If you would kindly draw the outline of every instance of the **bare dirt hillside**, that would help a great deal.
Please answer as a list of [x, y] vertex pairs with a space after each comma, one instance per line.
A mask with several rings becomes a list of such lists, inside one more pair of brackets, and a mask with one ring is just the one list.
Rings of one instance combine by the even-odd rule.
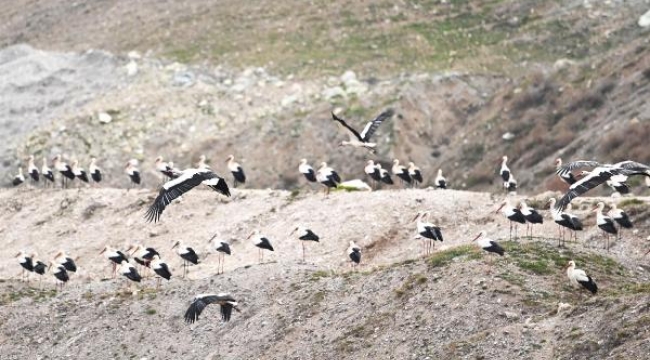
[[[411, 190], [319, 194], [312, 191], [236, 190], [232, 199], [225, 199], [209, 191], [194, 190], [167, 208], [159, 224], [146, 224], [142, 216], [155, 194], [154, 190], [90, 189], [58, 191], [27, 189], [1, 191], [0, 230], [5, 245], [0, 251], [1, 296], [0, 354], [2, 358], [170, 358], [195, 359], [367, 358], [372, 359], [480, 358], [583, 359], [608, 356], [641, 359], [648, 353], [650, 263], [643, 255], [648, 247], [648, 198], [621, 202], [636, 223], [635, 233], [628, 232], [608, 251], [601, 250], [602, 240], [590, 211], [597, 199], [589, 198], [579, 200], [575, 212], [584, 217], [587, 230], [565, 248], [557, 248], [554, 225], [547, 219], [545, 225], [535, 229], [535, 240], [508, 241], [508, 225], [502, 215], [494, 213], [501, 199], [482, 193], [457, 191]], [[126, 290], [124, 279], [111, 279], [109, 263], [98, 253], [107, 244], [123, 249], [132, 242], [155, 247], [171, 267], [174, 277], [157, 290], [152, 279]], [[20, 267], [14, 257], [19, 250], [38, 253], [37, 257], [46, 261], [61, 249], [77, 259], [79, 270], [61, 292], [55, 291], [51, 274], [39, 282], [33, 274], [30, 285], [19, 281]], [[220, 323], [217, 307], [209, 306], [195, 325], [184, 324], [182, 316], [194, 294], [229, 291], [240, 301], [242, 313], [234, 313], [231, 323]], [[445, 239], [430, 257], [420, 257], [420, 242], [414, 238], [413, 215], [422, 210], [431, 211], [432, 221], [442, 226]], [[569, 286], [563, 268], [572, 258], [598, 282], [600, 293], [594, 297]], [[180, 279], [181, 262], [170, 246], [179, 239], [198, 250], [202, 263], [189, 269], [188, 279]], [[508, 255], [498, 259], [482, 253], [471, 240], [481, 229], [503, 244]], [[207, 242], [213, 234], [232, 243], [233, 255], [226, 258], [225, 274], [217, 275], [216, 258]], [[258, 228], [272, 241], [276, 251], [265, 254], [265, 264], [257, 264], [257, 250], [246, 237]], [[290, 231], [297, 225], [308, 226], [321, 236], [321, 242], [308, 244], [306, 262], [302, 262], [301, 245]], [[363, 259], [359, 271], [351, 271], [345, 251], [351, 239], [361, 246]], [[531, 204], [541, 205], [551, 193], [528, 199]]]

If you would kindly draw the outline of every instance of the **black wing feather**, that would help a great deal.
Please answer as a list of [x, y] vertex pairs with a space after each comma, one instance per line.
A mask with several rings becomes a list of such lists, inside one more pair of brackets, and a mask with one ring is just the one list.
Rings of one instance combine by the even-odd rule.
[[394, 113], [394, 109], [388, 109], [379, 115], [366, 126], [359, 137], [363, 142], [368, 142], [376, 130], [383, 121], [392, 117]]
[[351, 132], [358, 140], [363, 141], [364, 141], [360, 134], [353, 128], [348, 125], [345, 121], [337, 116], [332, 112], [332, 115], [333, 119], [341, 124]]

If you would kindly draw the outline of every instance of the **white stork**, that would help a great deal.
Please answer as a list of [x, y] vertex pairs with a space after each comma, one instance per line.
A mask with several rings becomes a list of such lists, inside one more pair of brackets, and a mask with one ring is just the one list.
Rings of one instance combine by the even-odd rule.
[[51, 260], [49, 267], [54, 277], [58, 280], [58, 283], [57, 288], [59, 284], [60, 286], [61, 291], [62, 290], [64, 285], [70, 279], [67, 271], [65, 267], [61, 264], [57, 264], [56, 262], [52, 261]]
[[443, 236], [440, 227], [433, 224], [429, 222], [424, 222], [425, 217], [427, 221], [430, 214], [427, 210], [422, 212], [418, 212], [412, 221], [416, 221], [417, 219], [416, 228], [417, 234], [416, 238], [420, 238], [424, 239], [423, 244], [423, 251], [424, 255], [429, 255], [433, 250], [434, 245], [434, 241], [443, 241]]
[[35, 166], [34, 161], [34, 157], [35, 156], [31, 155], [28, 158], [28, 165], [27, 169], [28, 174], [34, 183], [35, 182], [39, 182], [40, 178], [40, 174], [39, 169]]
[[505, 254], [505, 250], [495, 241], [491, 239], [486, 237], [486, 231], [482, 231], [471, 241], [477, 241], [478, 246], [485, 251], [489, 253], [494, 253], [500, 255], [498, 256], [502, 256]]
[[162, 156], [158, 156], [154, 161], [156, 171], [160, 172], [164, 176], [169, 180], [177, 178], [180, 175], [178, 170], [173, 168], [173, 162], [164, 162]]
[[15, 256], [18, 260], [18, 261], [22, 268], [21, 277], [21, 281], [25, 281], [26, 276], [24, 275], [27, 275], [27, 280], [29, 277], [29, 273], [27, 272], [33, 272], [34, 270], [33, 256], [28, 256], [25, 252], [21, 251]]
[[596, 284], [591, 277], [587, 276], [585, 272], [580, 269], [576, 269], [575, 261], [569, 261], [566, 270], [570, 283], [574, 286], [582, 286], [593, 294], [597, 294], [598, 288]]
[[305, 242], [310, 241], [319, 242], [320, 237], [311, 230], [302, 226], [296, 226], [290, 234], [298, 233], [298, 239], [301, 240], [302, 250], [302, 259], [305, 263]]
[[243, 169], [241, 165], [234, 160], [234, 155], [229, 155], [226, 161], [227, 162], [227, 166], [229, 170], [232, 174], [234, 179], [233, 187], [237, 187], [238, 183], [244, 184], [246, 180], [246, 177]]
[[53, 165], [56, 171], [58, 171], [62, 176], [62, 188], [67, 187], [67, 181], [69, 180], [71, 181], [75, 179], [75, 175], [73, 172], [71, 167], [61, 160], [61, 155], [56, 155], [53, 159]]
[[24, 178], [22, 167], [19, 167], [18, 169], [19, 171], [17, 175], [14, 178], [12, 182], [12, 184], [13, 186], [17, 186], [25, 182], [25, 176]]
[[33, 272], [39, 275], [39, 287], [42, 280], [42, 278], [45, 273], [47, 269], [47, 265], [43, 262], [40, 260], [36, 259], [36, 255], [35, 253], [31, 255], [33, 264]]
[[160, 255], [154, 248], [150, 247], [146, 247], [140, 244], [131, 244], [127, 250], [127, 254], [128, 253], [132, 256], [136, 263], [140, 265], [143, 273], [145, 276], [146, 268], [151, 268], [151, 262], [154, 256]]
[[214, 303], [220, 305], [221, 317], [222, 321], [226, 322], [230, 321], [233, 308], [238, 312], [241, 312], [236, 301], [233, 296], [227, 293], [220, 293], [218, 294], [202, 294], [195, 297], [185, 313], [184, 318], [186, 322], [191, 324], [198, 320], [199, 316], [208, 305]]
[[322, 162], [321, 165], [316, 174], [316, 178], [325, 188], [325, 195], [329, 195], [330, 188], [336, 188], [341, 181], [341, 179], [336, 171], [334, 171], [331, 167], [327, 166], [327, 162]]
[[140, 185], [141, 181], [141, 178], [140, 173], [137, 167], [137, 161], [136, 159], [132, 159], [127, 162], [127, 164], [125, 168], [125, 172], [129, 177], [131, 181], [130, 182], [129, 189], [131, 188], [132, 184]]
[[299, 168], [299, 172], [304, 175], [306, 179], [310, 182], [315, 182], [317, 181], [316, 176], [316, 174], [312, 166], [307, 163], [307, 159], [301, 159], [300, 161]]
[[609, 250], [609, 234], [617, 235], [618, 232], [616, 227], [612, 218], [608, 216], [603, 214], [604, 204], [603, 202], [598, 202], [594, 208], [592, 212], [596, 212], [597, 218], [596, 225], [597, 223], [598, 228], [605, 232], [605, 238], [606, 236], [605, 245], [605, 249]]
[[532, 208], [528, 206], [524, 200], [521, 200], [519, 204], [519, 209], [522, 214], [526, 220], [526, 227], [527, 236], [530, 231], [529, 239], [533, 237], [533, 224], [543, 224], [543, 217], [537, 210]]
[[246, 238], [250, 240], [253, 236], [253, 243], [258, 249], [258, 261], [260, 264], [263, 263], [263, 249], [271, 251], [275, 251], [270, 241], [267, 237], [263, 235], [257, 229]]
[[560, 179], [569, 185], [571, 185], [578, 181], [576, 177], [575, 177], [571, 171], [563, 171], [562, 159], [558, 157], [558, 158], [555, 159], [556, 173]]
[[207, 158], [204, 154], [200, 155], [199, 160], [196, 164], [196, 168], [198, 169], [202, 169], [205, 168], [210, 169], [210, 167], [207, 163]]
[[128, 257], [121, 251], [113, 248], [107, 245], [103, 249], [100, 253], [100, 255], [104, 255], [112, 264], [112, 273], [114, 279], [117, 271], [117, 265], [121, 264], [124, 259], [128, 261]]
[[413, 162], [409, 162], [408, 165], [408, 173], [410, 177], [413, 181], [413, 186], [415, 187], [423, 182], [423, 179], [420, 168], [416, 166]]
[[195, 265], [198, 265], [198, 256], [194, 249], [185, 245], [179, 240], [175, 242], [171, 249], [177, 248], [177, 253], [183, 261], [183, 278], [185, 278], [187, 271], [188, 262]]
[[393, 162], [392, 171], [393, 175], [397, 176], [401, 181], [402, 185], [405, 185], [405, 183], [411, 184], [412, 183], [412, 179], [410, 175], [409, 174], [408, 169], [403, 166], [399, 164], [399, 160], [394, 158]]
[[160, 279], [163, 278], [169, 281], [172, 275], [170, 270], [167, 264], [160, 259], [160, 256], [156, 254], [153, 257], [150, 265], [154, 272], [158, 275], [157, 286], [158, 288], [160, 285]]
[[217, 238], [218, 234], [214, 234], [208, 242], [213, 244], [214, 248], [218, 254], [218, 274], [224, 272], [225, 255], [231, 255], [231, 251], [230, 244], [227, 242]]
[[617, 207], [616, 203], [613, 203], [608, 215], [615, 221], [619, 224], [619, 238], [621, 237], [622, 229], [624, 228], [629, 229], [633, 227], [633, 225], [627, 213], [623, 210]]
[[441, 189], [446, 189], [447, 185], [446, 179], [445, 178], [442, 174], [442, 169], [438, 169], [438, 172], [434, 182], [435, 182], [435, 187]]
[[512, 173], [507, 165], [508, 157], [503, 155], [501, 167], [499, 173], [503, 181], [503, 186], [506, 192], [510, 192], [516, 190], [517, 185], [516, 181], [512, 175]]
[[372, 160], [367, 160], [366, 165], [364, 168], [364, 173], [370, 177], [372, 181], [373, 187], [374, 188], [376, 188], [377, 183], [382, 180], [381, 179], [381, 175], [379, 170], [375, 165], [374, 161]]
[[72, 171], [76, 178], [86, 183], [89, 183], [89, 179], [87, 174], [85, 170], [78, 165], [78, 160], [74, 159], [72, 163]]
[[182, 171], [180, 176], [165, 183], [160, 190], [158, 195], [146, 213], [144, 218], [149, 222], [157, 222], [165, 209], [171, 202], [185, 193], [202, 183], [206, 185], [215, 191], [220, 193], [226, 196], [230, 196], [230, 192], [225, 180], [217, 175], [209, 169], [187, 169]]
[[566, 165], [561, 168], [560, 173], [567, 173], [579, 168], [590, 167], [595, 167], [588, 174], [570, 186], [568, 192], [557, 202], [556, 207], [562, 210], [575, 198], [602, 184], [616, 175], [623, 175], [627, 176], [640, 175], [650, 177], [650, 166], [636, 162], [627, 160], [614, 164], [604, 164], [594, 161], [576, 161]]
[[53, 260], [56, 264], [59, 264], [63, 266], [69, 272], [71, 272], [76, 273], [77, 269], [77, 266], [74, 259], [67, 255], [65, 251], [64, 250], [60, 250], [55, 256]]
[[[54, 182], [54, 173], [53, 173], [51, 168], [49, 167], [47, 163], [47, 159], [43, 156], [42, 161], [41, 173], [45, 179], [49, 180], [53, 185]], [[43, 184], [45, 187], [46, 183], [44, 180]]]
[[391, 177], [389, 172], [385, 169], [383, 169], [381, 164], [377, 162], [375, 166], [379, 171], [381, 182], [382, 182], [389, 185], [393, 185], [394, 183]]
[[101, 168], [97, 166], [97, 159], [94, 157], [92, 157], [88, 169], [91, 177], [95, 184], [101, 182], [102, 178], [102, 172]]
[[[566, 228], [574, 232], [577, 242], [577, 236], [576, 231], [583, 230], [583, 226], [581, 221], [574, 215], [556, 208], [556, 199], [551, 197], [548, 201], [550, 210], [553, 217], [554, 222], [558, 225], [558, 247], [562, 246], [565, 240], [564, 237], [564, 233], [562, 227]], [[570, 235], [570, 241], [571, 239], [571, 233]]]
[[497, 213], [501, 210], [504, 215], [509, 221], [510, 229], [509, 238], [512, 239], [512, 231], [514, 226], [515, 232], [515, 240], [517, 237], [517, 224], [515, 223], [525, 224], [526, 220], [524, 216], [520, 210], [509, 203], [511, 202], [506, 198], [501, 204], [499, 208], [494, 212]]
[[375, 151], [376, 143], [370, 142], [370, 139], [378, 127], [383, 121], [388, 119], [393, 116], [394, 112], [391, 108], [382, 113], [373, 120], [367, 123], [362, 132], [360, 133], [350, 126], [342, 119], [332, 112], [332, 117], [334, 121], [336, 121], [345, 127], [350, 133], [350, 141], [342, 141], [339, 146], [344, 146], [348, 145], [356, 147], [363, 147], [374, 153]]
[[123, 260], [120, 265], [119, 270], [120, 274], [124, 276], [125, 278], [134, 282], [141, 282], [142, 278], [140, 274], [139, 274], [134, 266], [127, 260]]
[[349, 242], [349, 246], [347, 250], [348, 255], [351, 261], [350, 265], [352, 266], [350, 267], [355, 267], [359, 265], [361, 260], [361, 248], [357, 245], [353, 242], [355, 241], [350, 240]]

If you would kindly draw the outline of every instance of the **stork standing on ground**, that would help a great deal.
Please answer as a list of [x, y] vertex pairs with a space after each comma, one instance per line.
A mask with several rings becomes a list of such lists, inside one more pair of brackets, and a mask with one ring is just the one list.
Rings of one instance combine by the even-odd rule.
[[225, 255], [231, 255], [231, 249], [229, 243], [220, 239], [217, 239], [218, 234], [215, 234], [211, 239], [210, 237], [209, 243], [212, 243], [217, 253], [218, 257], [218, 267], [217, 265], [218, 274], [224, 272]]
[[234, 182], [233, 187], [237, 187], [238, 183], [244, 184], [246, 180], [246, 177], [243, 169], [241, 165], [234, 160], [234, 155], [229, 155], [226, 161], [227, 162], [227, 166], [229, 170], [232, 174], [234, 178]]
[[62, 176], [61, 178], [62, 188], [67, 188], [67, 181], [72, 181], [75, 179], [75, 175], [72, 170], [72, 169], [69, 165], [62, 161], [61, 156], [62, 155], [58, 155], [53, 158], [53, 165], [55, 170], [59, 172]]
[[472, 241], [476, 241], [479, 247], [485, 251], [489, 253], [494, 253], [500, 255], [498, 256], [502, 256], [505, 254], [505, 250], [495, 241], [487, 237], [485, 231], [481, 231]]
[[177, 253], [183, 261], [183, 278], [186, 278], [188, 262], [197, 265], [198, 263], [198, 256], [194, 249], [185, 245], [181, 241], [177, 241], [172, 247], [172, 249], [177, 248]]
[[617, 207], [616, 203], [614, 203], [611, 208], [608, 214], [615, 222], [619, 224], [619, 239], [622, 235], [622, 228], [629, 229], [633, 227], [633, 225], [627, 213], [623, 210]]
[[376, 163], [375, 167], [379, 170], [380, 177], [382, 182], [388, 185], [393, 185], [394, 183], [389, 173], [386, 169], [383, 169], [381, 164], [380, 163]]
[[100, 255], [104, 255], [104, 257], [110, 261], [112, 265], [112, 277], [115, 278], [117, 271], [117, 266], [121, 264], [124, 259], [128, 261], [128, 257], [121, 251], [113, 248], [107, 245], [103, 249], [100, 253]]
[[35, 253], [31, 255], [33, 264], [33, 272], [39, 275], [39, 287], [40, 289], [41, 285], [42, 278], [45, 273], [47, 269], [47, 265], [43, 262], [40, 260], [36, 259], [36, 255]]
[[576, 269], [575, 261], [569, 261], [568, 266], [567, 264], [566, 272], [570, 282], [574, 286], [581, 286], [589, 291], [593, 294], [596, 294], [598, 290], [597, 284], [593, 280], [591, 277], [587, 276], [585, 272], [580, 269]]
[[598, 202], [594, 208], [592, 212], [596, 212], [597, 218], [596, 225], [597, 223], [598, 228], [602, 230], [605, 234], [605, 244], [604, 248], [608, 250], [610, 249], [609, 240], [610, 233], [611, 234], [616, 236], [618, 232], [614, 224], [614, 220], [610, 217], [603, 214], [604, 206], [605, 206], [603, 202]]
[[557, 202], [556, 207], [561, 210], [565, 209], [566, 207], [573, 199], [606, 182], [616, 175], [623, 175], [628, 176], [641, 175], [646, 176], [646, 179], [650, 177], [650, 166], [633, 161], [628, 160], [613, 164], [604, 164], [594, 161], [575, 161], [563, 166], [559, 171], [561, 175], [579, 168], [590, 167], [595, 167], [582, 178], [570, 186], [568, 192]]
[[60, 250], [55, 256], [53, 260], [54, 262], [63, 266], [69, 272], [71, 272], [76, 273], [77, 269], [77, 266], [74, 259], [67, 255], [65, 251], [64, 250]]
[[127, 162], [127, 164], [125, 168], [125, 172], [129, 177], [130, 178], [129, 189], [131, 188], [133, 184], [140, 185], [141, 181], [141, 178], [140, 173], [137, 167], [137, 160], [133, 159], [132, 159]]
[[304, 175], [305, 178], [310, 182], [315, 182], [317, 181], [316, 176], [316, 174], [312, 166], [307, 163], [307, 159], [301, 159], [300, 161], [299, 168], [299, 172]]
[[442, 174], [442, 169], [438, 169], [438, 171], [437, 175], [435, 179], [435, 187], [441, 189], [446, 189], [447, 185], [446, 179], [445, 178]]
[[378, 182], [381, 181], [381, 175], [379, 170], [375, 165], [374, 161], [372, 160], [367, 160], [366, 165], [364, 169], [365, 174], [369, 176], [372, 180], [373, 188], [374, 190], [376, 187]]
[[330, 167], [328, 167], [326, 162], [322, 162], [321, 165], [316, 174], [316, 178], [325, 188], [325, 195], [329, 195], [330, 188], [336, 188], [339, 183], [341, 183], [341, 179], [336, 171], [335, 171]]
[[97, 184], [102, 181], [102, 172], [101, 168], [97, 166], [97, 159], [94, 157], [92, 157], [90, 163], [89, 167], [88, 167], [91, 177], [95, 184]]
[[506, 218], [509, 220], [510, 231], [509, 234], [509, 239], [512, 240], [512, 231], [514, 226], [515, 232], [515, 240], [517, 237], [517, 224], [515, 223], [525, 224], [526, 220], [524, 216], [521, 211], [517, 208], [511, 205], [507, 197], [501, 204], [501, 206], [497, 209], [495, 213], [498, 213], [501, 209]]
[[[41, 173], [45, 179], [49, 180], [53, 185], [54, 183], [54, 173], [53, 173], [51, 168], [49, 167], [47, 163], [47, 159], [43, 156], [42, 162]], [[46, 182], [44, 180], [42, 185], [46, 186]]]
[[145, 219], [149, 222], [157, 222], [160, 218], [167, 205], [180, 196], [202, 183], [206, 185], [215, 191], [220, 193], [226, 196], [230, 196], [230, 192], [225, 180], [217, 175], [209, 169], [187, 169], [182, 171], [180, 176], [165, 183], [160, 190], [158, 195], [145, 214]]
[[72, 163], [72, 171], [76, 178], [86, 183], [89, 183], [89, 179], [87, 174], [85, 170], [78, 165], [78, 160], [74, 159]]
[[139, 274], [134, 266], [127, 260], [123, 260], [120, 265], [119, 270], [120, 274], [124, 276], [125, 278], [134, 282], [141, 282], [142, 278], [140, 274]]
[[18, 261], [22, 268], [21, 277], [21, 281], [26, 281], [26, 276], [28, 281], [29, 273], [34, 271], [34, 269], [33, 256], [28, 256], [25, 252], [21, 251], [15, 256], [18, 260]]
[[54, 277], [58, 280], [57, 287], [61, 286], [60, 287], [61, 292], [63, 288], [63, 287], [68, 280], [70, 279], [67, 271], [65, 267], [61, 264], [57, 264], [56, 262], [52, 261], [51, 261], [49, 265], [49, 267]]
[[40, 179], [40, 174], [39, 169], [35, 166], [34, 161], [34, 156], [30, 155], [28, 159], [28, 164], [27, 171], [32, 181], [38, 183]]
[[424, 222], [425, 218], [427, 221], [431, 212], [426, 211], [418, 212], [412, 221], [416, 221], [417, 219], [416, 228], [417, 234], [416, 238], [423, 238], [422, 248], [423, 247], [422, 251], [425, 256], [433, 252], [434, 241], [443, 241], [443, 236], [440, 227], [433, 224], [429, 222]]
[[365, 148], [373, 153], [375, 152], [376, 144], [369, 141], [370, 139], [381, 123], [393, 116], [394, 112], [391, 108], [382, 113], [373, 120], [367, 123], [362, 132], [360, 133], [346, 123], [347, 122], [332, 112], [332, 118], [346, 128], [350, 133], [350, 141], [342, 141], [339, 146], [345, 146], [349, 145], [355, 147], [360, 147]]
[[160, 279], [163, 278], [169, 281], [172, 275], [170, 270], [167, 264], [160, 259], [160, 256], [157, 254], [153, 256], [150, 265], [154, 272], [158, 275], [157, 286], [158, 288], [160, 285]]
[[319, 236], [317, 235], [311, 230], [302, 226], [296, 226], [292, 231], [290, 235], [297, 232], [299, 241], [301, 239], [302, 251], [302, 261], [305, 262], [305, 242], [310, 241], [319, 242]]
[[127, 250], [127, 253], [131, 254], [136, 263], [140, 265], [143, 275], [146, 275], [146, 269], [151, 267], [151, 262], [154, 256], [160, 255], [154, 248], [150, 247], [146, 247], [140, 244], [131, 244]]
[[543, 216], [536, 210], [528, 206], [524, 200], [520, 200], [519, 209], [522, 214], [526, 220], [526, 235], [528, 235], [531, 240], [533, 236], [533, 224], [543, 224]]
[[[567, 212], [560, 210], [555, 207], [556, 202], [556, 198], [550, 198], [548, 202], [551, 213], [554, 221], [558, 226], [558, 247], [562, 246], [565, 242], [565, 238], [564, 233], [562, 228], [566, 228], [575, 233], [576, 231], [583, 230], [582, 224], [576, 216]], [[569, 241], [571, 239], [571, 232]], [[577, 241], [577, 234], [576, 239]]]
[[275, 251], [270, 241], [267, 237], [263, 235], [257, 229], [249, 235], [247, 239], [253, 238], [253, 243], [258, 249], [258, 263], [261, 264], [263, 263], [263, 250]]
[[361, 248], [357, 245], [353, 242], [355, 241], [350, 240], [349, 242], [349, 246], [347, 250], [348, 255], [351, 261], [351, 267], [357, 268], [355, 267], [360, 264], [361, 258]]
[[13, 187], [14, 186], [17, 186], [25, 182], [25, 176], [24, 178], [22, 167], [20, 167], [18, 168], [19, 172], [14, 178], [12, 182]]
[[408, 173], [411, 178], [413, 182], [413, 186], [415, 187], [423, 182], [423, 179], [420, 168], [416, 166], [413, 162], [409, 162], [408, 165]]
[[400, 178], [402, 184], [404, 187], [406, 183], [410, 184], [412, 183], [412, 179], [410, 175], [409, 174], [408, 169], [403, 166], [399, 164], [399, 160], [398, 159], [394, 159], [392, 169], [391, 169], [393, 174], [399, 178]]
[[216, 304], [220, 305], [221, 321], [228, 322], [231, 318], [232, 310], [234, 309], [238, 312], [242, 312], [238, 307], [238, 303], [231, 294], [225, 293], [220, 293], [218, 294], [202, 294], [195, 297], [185, 313], [184, 318], [186, 322], [191, 324], [198, 320], [199, 316], [206, 307], [210, 304]]

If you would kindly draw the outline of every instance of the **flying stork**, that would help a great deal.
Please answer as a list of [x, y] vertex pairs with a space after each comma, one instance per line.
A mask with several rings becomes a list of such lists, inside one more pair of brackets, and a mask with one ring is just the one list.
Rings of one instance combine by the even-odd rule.
[[392, 117], [395, 110], [389, 109], [382, 113], [373, 120], [367, 123], [362, 132], [360, 133], [349, 125], [342, 119], [332, 112], [332, 116], [333, 120], [338, 122], [350, 131], [350, 141], [342, 141], [339, 146], [344, 146], [348, 145], [356, 147], [362, 147], [367, 149], [373, 153], [375, 152], [376, 144], [369, 141], [370, 139], [380, 124], [384, 121]]
[[438, 172], [434, 182], [435, 182], [435, 187], [441, 189], [446, 189], [447, 185], [445, 177], [442, 174], [442, 169], [438, 169]]
[[570, 185], [574, 184], [577, 180], [576, 178], [571, 171], [563, 171], [562, 159], [558, 157], [558, 158], [555, 159], [556, 173], [560, 179], [569, 185]]
[[413, 162], [408, 162], [408, 173], [410, 177], [413, 181], [413, 186], [415, 187], [423, 182], [423, 178], [421, 173], [421, 169], [414, 164]]
[[35, 182], [39, 182], [40, 177], [40, 173], [38, 168], [35, 166], [34, 161], [34, 157], [35, 156], [31, 155], [28, 158], [28, 165], [27, 169], [28, 174], [34, 183]]
[[186, 322], [191, 324], [198, 320], [199, 316], [206, 307], [210, 304], [216, 304], [220, 305], [221, 317], [222, 321], [227, 322], [230, 320], [233, 308], [238, 312], [242, 312], [238, 307], [238, 303], [230, 293], [219, 293], [217, 294], [202, 294], [195, 297], [185, 313], [184, 318]]
[[263, 249], [268, 250], [273, 252], [274, 249], [269, 239], [265, 236], [260, 234], [260, 231], [256, 229], [254, 232], [249, 235], [247, 239], [251, 239], [253, 236], [253, 243], [258, 249], [258, 261], [261, 265], [263, 262]]
[[144, 218], [149, 222], [157, 222], [160, 218], [167, 205], [180, 196], [202, 183], [206, 185], [215, 191], [220, 193], [226, 196], [230, 196], [230, 192], [225, 180], [217, 175], [209, 169], [194, 169], [190, 168], [182, 171], [180, 176], [165, 183], [161, 188], [158, 195], [146, 213]]
[[331, 167], [327, 166], [327, 162], [322, 162], [321, 165], [316, 174], [316, 178], [325, 188], [325, 195], [329, 195], [330, 188], [336, 188], [341, 181], [341, 179], [337, 172], [332, 169]]
[[580, 269], [576, 269], [575, 261], [571, 260], [568, 264], [566, 268], [566, 272], [570, 282], [574, 286], [581, 286], [589, 291], [593, 294], [597, 293], [598, 289], [597, 285], [590, 276], [587, 276], [585, 272]]
[[179, 240], [175, 242], [171, 249], [177, 248], [177, 254], [182, 258], [183, 262], [183, 278], [185, 278], [187, 271], [188, 262], [197, 265], [198, 263], [198, 256], [194, 249], [185, 245]]
[[428, 255], [432, 253], [435, 241], [443, 242], [443, 236], [440, 227], [433, 224], [429, 222], [424, 222], [425, 217], [427, 221], [430, 214], [430, 211], [423, 211], [417, 213], [412, 222], [417, 220], [416, 227], [417, 234], [416, 238], [420, 238], [424, 239], [423, 243], [423, 251], [424, 255]]
[[213, 244], [214, 247], [218, 254], [218, 267], [217, 265], [218, 274], [224, 272], [225, 255], [231, 255], [231, 251], [230, 244], [227, 242], [217, 238], [218, 234], [215, 234], [210, 238], [208, 242]]
[[302, 226], [296, 226], [290, 234], [298, 233], [298, 239], [301, 240], [302, 250], [302, 259], [305, 263], [305, 242], [310, 241], [319, 242], [320, 237], [311, 230]]
[[246, 177], [243, 169], [241, 165], [234, 160], [234, 155], [229, 155], [226, 161], [227, 162], [227, 166], [229, 170], [233, 175], [234, 181], [233, 187], [237, 187], [238, 183], [244, 184], [246, 180]]
[[604, 204], [603, 202], [598, 202], [594, 208], [592, 212], [596, 212], [597, 218], [596, 225], [597, 223], [598, 228], [605, 232], [605, 244], [604, 248], [609, 250], [609, 234], [617, 235], [618, 231], [614, 224], [614, 220], [610, 217], [603, 214]]
[[306, 179], [310, 182], [315, 182], [317, 181], [316, 176], [316, 174], [312, 166], [307, 163], [307, 159], [301, 159], [300, 161], [299, 168], [299, 172], [304, 175]]

